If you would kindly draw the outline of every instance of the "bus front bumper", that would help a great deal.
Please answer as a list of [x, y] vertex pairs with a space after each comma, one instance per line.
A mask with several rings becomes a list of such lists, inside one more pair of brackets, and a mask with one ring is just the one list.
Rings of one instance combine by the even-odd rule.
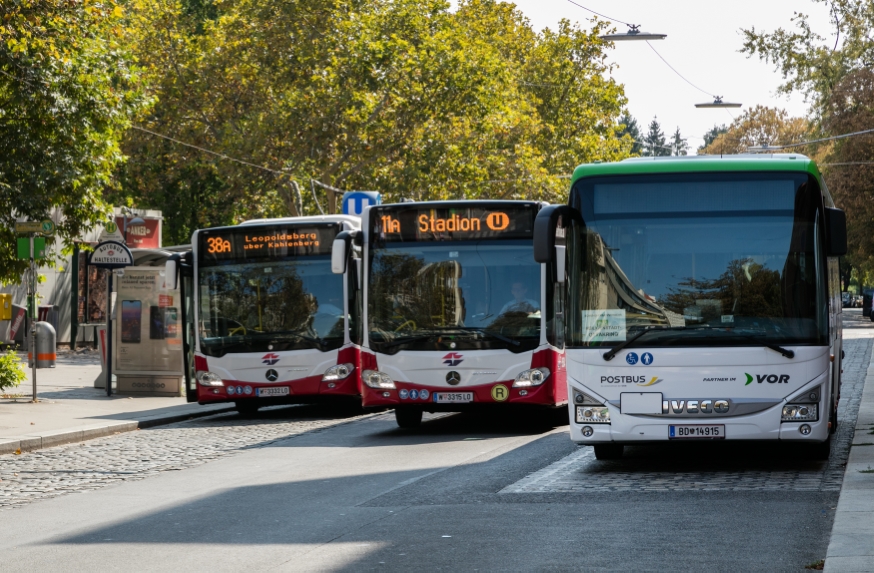
[[[486, 405], [498, 405], [505, 404], [551, 406], [557, 406], [553, 383], [548, 378], [542, 385], [531, 387], [513, 387], [513, 379], [472, 386], [432, 386], [408, 382], [395, 382], [395, 389], [377, 389], [362, 385], [363, 407], [419, 407], [428, 411], [459, 411]], [[458, 401], [443, 402], [447, 395], [454, 395]]]

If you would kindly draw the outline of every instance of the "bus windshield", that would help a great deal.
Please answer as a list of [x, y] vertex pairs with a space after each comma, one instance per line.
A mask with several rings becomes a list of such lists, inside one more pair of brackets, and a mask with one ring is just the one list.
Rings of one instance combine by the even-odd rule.
[[200, 348], [207, 356], [221, 356], [227, 353], [260, 352], [316, 348], [323, 351], [339, 348], [344, 342], [344, 317], [343, 276], [332, 274], [329, 254], [332, 239], [337, 233], [336, 228], [302, 230], [248, 229], [241, 227], [229, 234], [225, 232], [204, 233], [201, 237], [198, 276], [200, 315]]
[[505, 348], [515, 352], [534, 349], [540, 341], [541, 321], [541, 266], [534, 262], [532, 240], [467, 241], [432, 243], [385, 243], [371, 249], [368, 314], [370, 344], [378, 351], [392, 353], [402, 349], [424, 350]]
[[823, 202], [816, 180], [806, 174], [782, 173], [723, 173], [621, 176], [582, 179], [573, 186], [572, 201], [584, 217], [585, 227], [579, 227], [569, 236], [571, 285], [568, 346], [614, 346], [648, 328], [656, 327], [639, 344], [649, 346], [760, 346], [763, 341], [769, 344], [827, 344], [828, 327], [821, 225]]

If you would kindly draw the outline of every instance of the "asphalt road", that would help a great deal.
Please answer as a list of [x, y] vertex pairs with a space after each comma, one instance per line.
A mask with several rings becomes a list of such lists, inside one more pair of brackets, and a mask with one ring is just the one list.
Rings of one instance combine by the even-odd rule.
[[4, 571], [208, 570], [213, 571], [509, 570], [560, 571], [798, 571], [825, 556], [862, 383], [870, 359], [873, 330], [854, 311], [845, 316], [848, 329], [841, 425], [830, 461], [809, 462], [802, 451], [763, 446], [711, 445], [630, 448], [622, 461], [597, 462], [588, 448], [578, 448], [567, 439], [566, 428], [548, 417], [436, 415], [415, 432], [398, 430], [391, 414], [356, 415], [312, 407], [277, 408], [250, 419], [224, 415], [17, 456], [0, 456], [0, 568]]

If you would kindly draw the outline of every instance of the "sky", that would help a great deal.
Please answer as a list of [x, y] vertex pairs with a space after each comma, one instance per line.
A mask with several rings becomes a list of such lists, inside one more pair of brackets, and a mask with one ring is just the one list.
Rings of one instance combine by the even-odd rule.
[[[741, 29], [754, 28], [758, 31], [773, 31], [780, 27], [789, 28], [795, 10], [809, 15], [812, 29], [826, 37], [830, 36], [828, 12], [824, 4], [810, 0], [733, 0], [726, 2], [706, 0], [574, 0], [579, 4], [613, 18], [641, 26], [641, 31], [668, 34], [666, 39], [652, 42], [653, 47], [683, 76], [709, 94], [702, 93], [685, 82], [667, 67], [645, 42], [617, 42], [614, 49], [608, 51], [610, 61], [618, 65], [612, 76], [625, 87], [629, 110], [644, 133], [655, 115], [667, 137], [678, 127], [689, 143], [691, 154], [703, 143], [703, 135], [716, 124], [727, 124], [749, 107], [760, 105], [782, 108], [794, 116], [804, 116], [808, 107], [802, 95], [778, 96], [775, 91], [783, 79], [774, 66], [739, 53], [742, 43]], [[589, 29], [591, 14], [565, 0], [514, 0], [515, 5], [528, 17], [536, 31], [548, 27], [555, 29], [559, 20], [564, 17]], [[712, 100], [713, 95], [723, 96], [724, 100], [743, 103], [740, 109], [696, 109], [693, 104]], [[617, 23], [617, 32], [624, 32], [628, 27]]]

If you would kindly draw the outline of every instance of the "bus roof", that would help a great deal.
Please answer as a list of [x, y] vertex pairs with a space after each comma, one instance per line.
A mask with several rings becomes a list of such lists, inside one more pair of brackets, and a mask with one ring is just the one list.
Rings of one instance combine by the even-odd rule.
[[815, 163], [809, 158], [800, 154], [738, 154], [736, 155], [706, 155], [671, 157], [642, 157], [626, 159], [618, 162], [582, 164], [575, 169], [572, 178], [572, 184], [582, 178], [597, 176], [678, 173], [774, 171], [805, 172], [815, 177], [822, 185], [822, 177]]
[[354, 229], [360, 229], [361, 225], [360, 217], [352, 215], [334, 214], [329, 215], [324, 215], [257, 219], [243, 221], [240, 225], [267, 225], [288, 223], [306, 225], [304, 224], [331, 222], [344, 222]]

